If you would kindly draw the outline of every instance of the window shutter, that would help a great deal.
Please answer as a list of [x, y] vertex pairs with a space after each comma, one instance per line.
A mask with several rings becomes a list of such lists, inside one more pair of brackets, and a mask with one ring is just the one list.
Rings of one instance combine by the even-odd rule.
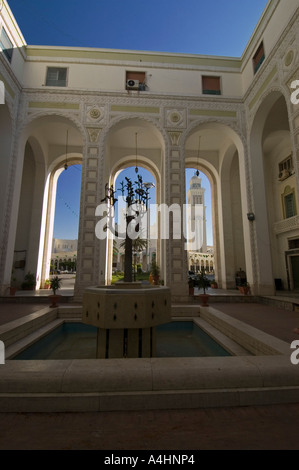
[[220, 77], [212, 76], [202, 76], [202, 88], [203, 94], [212, 94], [219, 95], [221, 94], [220, 83]]

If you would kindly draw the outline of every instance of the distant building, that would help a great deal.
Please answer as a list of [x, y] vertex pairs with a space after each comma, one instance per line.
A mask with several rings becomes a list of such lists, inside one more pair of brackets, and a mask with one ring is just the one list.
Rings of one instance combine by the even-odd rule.
[[196, 273], [204, 269], [207, 272], [214, 272], [214, 260], [213, 247], [207, 247], [206, 226], [206, 217], [205, 194], [205, 188], [202, 187], [202, 179], [195, 175], [191, 179], [189, 183], [190, 187], [187, 193], [187, 199], [190, 210], [187, 224], [188, 226], [188, 238], [190, 239], [192, 233], [195, 240], [199, 245], [194, 249], [193, 243], [190, 240], [187, 245], [188, 249], [188, 265], [189, 271], [192, 271]]
[[193, 251], [194, 249], [202, 253], [206, 253], [207, 249], [206, 230], [206, 220], [205, 193], [205, 189], [201, 186], [202, 179], [195, 175], [190, 179], [190, 188], [187, 193], [187, 197], [188, 205], [190, 209], [190, 213], [188, 219], [188, 232], [189, 240], [191, 240], [191, 234], [194, 234], [194, 238], [197, 245], [196, 249], [193, 246], [193, 242], [191, 241], [188, 242], [188, 251]]
[[72, 271], [76, 271], [77, 256], [78, 240], [57, 239], [53, 239], [51, 261], [51, 267], [52, 267], [51, 271], [64, 270]]
[[52, 253], [54, 254], [58, 253], [62, 253], [69, 252], [67, 253], [73, 252], [77, 253], [78, 244], [78, 240], [74, 240], [60, 239], [53, 238]]

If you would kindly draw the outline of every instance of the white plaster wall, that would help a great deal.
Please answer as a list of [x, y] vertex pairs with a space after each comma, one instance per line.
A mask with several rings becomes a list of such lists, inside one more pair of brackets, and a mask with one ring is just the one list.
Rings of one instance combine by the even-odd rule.
[[5, 105], [1, 105], [0, 108], [0, 173], [0, 217], [1, 223], [4, 219], [4, 215], [5, 211], [4, 206], [6, 198], [7, 187], [8, 183], [8, 178], [9, 170], [11, 162], [11, 122], [9, 114], [8, 109]]
[[[71, 63], [70, 58], [62, 62], [60, 58], [54, 57], [48, 61], [43, 57], [41, 62], [38, 62], [34, 59], [27, 60], [24, 71], [23, 86], [27, 88], [39, 88], [45, 86], [46, 73], [47, 67], [68, 67], [68, 73], [67, 88], [71, 89], [105, 91], [113, 91], [126, 92], [126, 72], [132, 70], [138, 71], [146, 73], [146, 81], [149, 93], [155, 93], [189, 95], [195, 95], [197, 96], [202, 94], [202, 75], [221, 76], [222, 95], [229, 97], [242, 97], [242, 83], [240, 73], [236, 72], [229, 72], [225, 69], [211, 70], [207, 67], [190, 70], [170, 66], [161, 68], [158, 64], [152, 68], [146, 66], [140, 67], [140, 61], [126, 66], [120, 64], [116, 64], [111, 62], [107, 64], [97, 63], [91, 63], [86, 59], [82, 58], [80, 63]], [[74, 50], [68, 49], [70, 56]], [[145, 94], [145, 92], [140, 92], [140, 94]], [[55, 54], [55, 47], [53, 51]]]
[[0, 31], [3, 25], [9, 38], [13, 45], [14, 49], [11, 64], [4, 59], [12, 70], [15, 76], [19, 82], [22, 82], [23, 70], [24, 69], [25, 55], [23, 48], [26, 44], [26, 42], [16, 22], [8, 4], [6, 0], [4, 0], [2, 9], [0, 12]]
[[[280, 36], [292, 19], [299, 6], [298, 0], [275, 0], [268, 3], [268, 7], [264, 17], [261, 18], [250, 39], [242, 57], [243, 63], [242, 69], [243, 91], [245, 93], [252, 83], [254, 75], [252, 59], [262, 40], [263, 41], [265, 52], [265, 62], [276, 44]], [[256, 75], [257, 76], [264, 66], [262, 65]], [[271, 17], [271, 11], [274, 11]]]

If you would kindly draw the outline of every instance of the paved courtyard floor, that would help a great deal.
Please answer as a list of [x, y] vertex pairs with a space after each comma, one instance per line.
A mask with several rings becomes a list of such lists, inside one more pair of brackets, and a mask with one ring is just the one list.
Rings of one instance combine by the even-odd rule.
[[0, 450], [101, 450], [105, 451], [138, 450], [281, 450], [299, 450], [298, 430], [299, 418], [299, 403], [295, 405], [282, 405], [255, 407], [182, 410], [87, 413], [21, 414], [1, 414]]
[[[297, 404], [281, 404], [269, 406], [180, 410], [111, 412], [91, 413], [0, 413], [0, 450], [78, 450], [101, 450], [108, 455], [106, 451], [131, 451], [144, 450], [240, 450], [299, 450], [298, 428], [299, 424], [299, 394]], [[217, 303], [214, 307], [287, 342], [299, 338], [292, 330], [299, 325], [299, 312], [286, 310], [258, 303], [240, 304], [231, 304]], [[25, 305], [0, 303], [0, 325], [32, 312], [41, 307], [34, 303]]]

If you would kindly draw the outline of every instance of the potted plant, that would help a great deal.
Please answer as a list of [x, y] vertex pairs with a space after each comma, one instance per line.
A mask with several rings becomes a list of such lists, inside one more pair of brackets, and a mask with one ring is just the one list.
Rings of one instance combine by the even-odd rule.
[[194, 287], [195, 283], [193, 279], [191, 278], [188, 279], [189, 291], [189, 295], [193, 296], [194, 294]]
[[36, 282], [36, 277], [34, 273], [28, 272], [25, 276], [24, 280], [21, 286], [23, 290], [35, 290]]
[[17, 280], [15, 276], [14, 275], [14, 271], [12, 271], [11, 281], [10, 286], [10, 295], [13, 296], [16, 294], [17, 288], [16, 284]]
[[198, 280], [198, 285], [199, 289], [203, 289], [203, 293], [199, 294], [199, 296], [201, 300], [202, 306], [208, 306], [209, 293], [208, 295], [206, 292], [206, 291], [210, 286], [210, 281], [206, 275], [204, 270], [202, 270], [198, 276], [197, 278]]
[[50, 289], [51, 287], [51, 281], [50, 279], [46, 279], [44, 283], [44, 289]]
[[53, 295], [50, 295], [49, 298], [51, 302], [50, 308], [51, 307], [52, 308], [57, 307], [57, 303], [61, 297], [61, 295], [56, 294], [56, 291], [60, 289], [61, 285], [62, 279], [57, 276], [56, 276], [52, 278], [50, 282], [50, 286], [53, 292]]
[[242, 284], [238, 286], [238, 290], [244, 295], [248, 295], [250, 292], [250, 286], [248, 282], [243, 282]]
[[211, 286], [211, 288], [216, 289], [218, 288], [218, 283], [214, 280], [216, 279], [212, 279], [210, 284]]
[[151, 273], [153, 280], [153, 284], [155, 285], [159, 285], [160, 270], [158, 265], [157, 264], [155, 260], [153, 260], [151, 266]]

